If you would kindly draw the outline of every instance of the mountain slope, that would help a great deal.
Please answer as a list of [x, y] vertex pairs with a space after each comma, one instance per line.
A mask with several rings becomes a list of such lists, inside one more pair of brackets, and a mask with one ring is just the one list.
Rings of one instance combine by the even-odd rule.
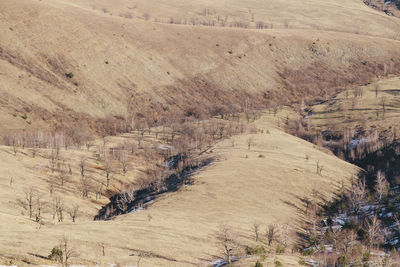
[[[333, 15], [339, 7], [333, 3], [317, 9], [329, 18], [329, 25], [318, 30], [300, 25], [296, 28], [277, 28], [265, 30], [162, 24], [135, 18], [131, 19], [98, 11], [103, 2], [93, 10], [87, 2], [61, 1], [13, 1], [7, 0], [0, 3], [0, 26], [3, 34], [0, 40], [1, 112], [0, 119], [5, 125], [2, 131], [25, 128], [41, 128], [54, 125], [61, 120], [67, 125], [80, 120], [88, 121], [112, 115], [126, 117], [134, 113], [145, 113], [146, 106], [160, 113], [164, 108], [177, 108], [185, 111], [196, 105], [204, 113], [210, 112], [214, 106], [221, 104], [243, 105], [244, 99], [249, 98], [263, 103], [278, 99], [282, 102], [328, 94], [350, 84], [367, 82], [370, 78], [383, 73], [383, 69], [388, 72], [397, 72], [400, 60], [400, 42], [392, 39], [397, 30], [398, 19], [390, 18], [350, 1], [345, 3], [350, 7], [347, 12], [355, 12], [361, 17], [368, 17], [368, 27], [361, 19], [350, 22]], [[290, 9], [276, 8], [269, 10], [285, 10], [290, 13], [308, 14], [310, 5], [294, 6], [294, 13]], [[111, 6], [122, 13], [125, 1], [117, 1]], [[171, 9], [166, 10], [159, 4], [160, 11], [178, 10], [175, 4], [185, 10], [178, 2], [171, 2]], [[317, 18], [304, 16], [308, 23], [316, 23]], [[19, 118], [26, 113], [29, 121]], [[343, 32], [343, 27], [350, 29], [348, 33]], [[279, 13], [271, 17], [282, 18]], [[359, 30], [360, 35], [351, 33]], [[348, 14], [349, 19], [356, 14]], [[231, 10], [237, 10], [234, 4]], [[222, 5], [219, 1], [214, 6]]]
[[[289, 249], [296, 243], [296, 232], [302, 230], [305, 206], [304, 199], [312, 199], [312, 191], [316, 190], [321, 198], [330, 199], [342, 185], [348, 185], [353, 175], [357, 174], [358, 168], [320, 150], [311, 144], [283, 132], [274, 126], [275, 117], [269, 115], [256, 122], [256, 127], [263, 131], [256, 134], [247, 134], [233, 137], [233, 148], [231, 140], [226, 140], [218, 144], [211, 154], [217, 159], [214, 163], [192, 177], [193, 185], [183, 186], [180, 190], [162, 196], [145, 210], [120, 216], [109, 221], [95, 221], [91, 220], [96, 213], [95, 208], [100, 207], [106, 198], [95, 201], [93, 193], [87, 200], [82, 200], [78, 194], [68, 190], [65, 194], [60, 188], [55, 194], [60, 195], [64, 201], [67, 209], [74, 203], [79, 203], [81, 210], [76, 223], [72, 223], [70, 218], [66, 217], [64, 222], [58, 223], [51, 218], [51, 199], [43, 170], [47, 160], [41, 156], [34, 159], [20, 151], [16, 156], [6, 152], [11, 149], [3, 147], [0, 153], [2, 161], [0, 176], [1, 189], [0, 208], [1, 228], [0, 247], [1, 255], [18, 263], [25, 258], [32, 263], [50, 263], [35, 255], [47, 256], [52, 248], [64, 234], [69, 237], [71, 246], [80, 254], [73, 258], [73, 262], [90, 265], [96, 263], [137, 264], [139, 252], [144, 255], [139, 266], [208, 266], [212, 260], [218, 259], [222, 256], [218, 247], [216, 236], [220, 224], [229, 224], [235, 232], [239, 233], [239, 242], [243, 245], [254, 245], [254, 234], [252, 230], [254, 222], [259, 222], [262, 233], [269, 224], [289, 225]], [[23, 210], [17, 203], [17, 198], [24, 198], [24, 190], [35, 184], [41, 194], [44, 203], [42, 213], [44, 225], [38, 230], [38, 224], [28, 219], [26, 214], [20, 214]], [[91, 159], [87, 172], [96, 180], [104, 179], [95, 166], [95, 146], [90, 152], [82, 151], [62, 151], [64, 158], [70, 159], [73, 171], [73, 177], [67, 188], [79, 188], [78, 178], [79, 158], [85, 155]], [[253, 144], [249, 151], [247, 145], [248, 138], [253, 138]], [[316, 173], [317, 162], [323, 169], [321, 175]], [[102, 256], [102, 250], [98, 243], [104, 243], [106, 256]], [[11, 189], [9, 185], [10, 175], [15, 178]], [[137, 177], [134, 172], [127, 175], [131, 179]], [[4, 171], [7, 166], [17, 171]]]

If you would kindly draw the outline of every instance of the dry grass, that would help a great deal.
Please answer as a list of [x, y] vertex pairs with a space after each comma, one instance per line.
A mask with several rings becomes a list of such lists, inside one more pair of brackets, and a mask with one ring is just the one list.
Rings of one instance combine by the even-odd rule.
[[[258, 97], [259, 103], [275, 98], [297, 100], [302, 97], [329, 94], [348, 85], [369, 81], [370, 77], [379, 74], [378, 64], [392, 61], [391, 73], [397, 71], [400, 60], [400, 46], [393, 38], [398, 32], [398, 20], [379, 13], [365, 6], [362, 2], [314, 1], [295, 3], [282, 1], [249, 3], [237, 1], [230, 4], [230, 10], [225, 10], [225, 1], [194, 1], [182, 3], [178, 1], [137, 3], [137, 8], [129, 12], [136, 3], [124, 1], [31, 1], [27, 0], [17, 1], [6, 0], [0, 3], [0, 29], [3, 33], [0, 43], [1, 92], [0, 103], [0, 120], [4, 126], [0, 131], [25, 128], [42, 128], [49, 125], [72, 124], [79, 120], [102, 118], [111, 115], [126, 116], [130, 111], [141, 112], [146, 105], [160, 111], [164, 107], [185, 109], [198, 105], [205, 111], [217, 103], [241, 104], [245, 98], [265, 95], [266, 99]], [[233, 18], [248, 17], [249, 7], [260, 19], [271, 20], [274, 25], [284, 25], [287, 19], [290, 27], [277, 26], [273, 29], [263, 30], [252, 30], [212, 27], [161, 24], [138, 19], [136, 13], [133, 19], [121, 18], [118, 13], [134, 12], [145, 13], [150, 8], [158, 14], [189, 13], [188, 9], [198, 10], [206, 7], [215, 8], [222, 18], [228, 11]], [[73, 73], [73, 78], [66, 77], [65, 73]], [[26, 112], [28, 119], [20, 118]], [[103, 8], [110, 10], [104, 14]]]
[[[368, 85], [357, 87], [351, 90], [340, 93], [330, 100], [325, 103], [318, 105], [312, 107], [313, 113], [310, 119], [313, 127], [318, 130], [323, 130], [327, 128], [340, 132], [347, 128], [353, 129], [358, 126], [368, 129], [372, 127], [376, 128], [378, 132], [382, 132], [387, 129], [392, 133], [399, 130], [397, 125], [400, 115], [400, 110], [399, 106], [400, 100], [400, 79], [397, 77], [390, 77], [372, 83]], [[355, 94], [362, 94], [358, 97], [355, 97]]]
[[[44, 179], [49, 175], [42, 170], [47, 161], [41, 157], [32, 158], [19, 152], [15, 157], [8, 148], [3, 147], [0, 153], [1, 161], [0, 181], [1, 185], [0, 212], [2, 234], [0, 238], [2, 255], [8, 258], [16, 258], [18, 263], [25, 258], [33, 263], [44, 263], [45, 261], [31, 254], [47, 256], [50, 250], [64, 233], [71, 239], [71, 243], [81, 255], [73, 261], [84, 264], [104, 263], [136, 264], [138, 257], [133, 255], [139, 252], [145, 252], [146, 257], [142, 258], [140, 266], [184, 266], [195, 265], [205, 266], [220, 255], [218, 251], [215, 238], [217, 229], [221, 223], [229, 223], [235, 231], [240, 233], [240, 242], [244, 245], [253, 245], [252, 225], [256, 221], [262, 222], [262, 229], [271, 223], [289, 223], [294, 231], [301, 228], [304, 207], [301, 199], [311, 197], [311, 190], [316, 188], [324, 199], [329, 199], [334, 191], [338, 189], [342, 181], [346, 183], [357, 172], [357, 168], [319, 150], [309, 143], [287, 134], [276, 128], [272, 122], [277, 118], [267, 114], [254, 125], [263, 132], [234, 137], [235, 147], [230, 140], [221, 141], [210, 155], [217, 156], [217, 160], [210, 166], [193, 176], [194, 184], [182, 187], [179, 191], [162, 196], [145, 211], [120, 216], [110, 221], [92, 221], [91, 218], [105, 201], [104, 197], [98, 202], [80, 199], [74, 192], [68, 193], [62, 197], [80, 205], [84, 214], [73, 224], [68, 217], [64, 223], [53, 222], [48, 209], [44, 213], [45, 225], [38, 229], [37, 224], [21, 214], [22, 208], [16, 205], [16, 199], [23, 196], [23, 189], [34, 184], [40, 191], [44, 199], [50, 199]], [[318, 159], [325, 168], [321, 176], [316, 173], [316, 163]], [[106, 249], [106, 256], [102, 257], [98, 242], [104, 242]], [[88, 153], [84, 151], [73, 151], [76, 166], [80, 154]], [[255, 144], [248, 151], [247, 140], [251, 135]], [[101, 177], [95, 168], [90, 170], [93, 177]], [[13, 187], [9, 187], [10, 176], [15, 177]]]

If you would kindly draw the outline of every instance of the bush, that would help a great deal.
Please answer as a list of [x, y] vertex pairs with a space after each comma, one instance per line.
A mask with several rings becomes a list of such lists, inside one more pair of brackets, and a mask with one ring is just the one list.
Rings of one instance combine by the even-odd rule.
[[299, 262], [298, 260], [299, 265], [306, 265], [307, 264], [304, 258], [299, 258]]
[[261, 154], [259, 154], [258, 157], [261, 158], [265, 158], [265, 155]]
[[369, 251], [367, 251], [363, 254], [362, 258], [363, 262], [368, 262], [370, 259], [371, 255]]
[[254, 266], [255, 267], [263, 267], [263, 265], [258, 259]]
[[338, 262], [341, 266], [345, 266], [349, 264], [349, 259], [347, 255], [345, 253], [343, 256], [342, 254], [339, 258], [338, 256]]
[[51, 252], [48, 257], [51, 260], [59, 261], [61, 262], [63, 254], [61, 249], [59, 247], [55, 246], [54, 246], [52, 250], [51, 251]]
[[252, 247], [246, 246], [245, 251], [247, 255], [261, 255], [266, 253], [265, 248], [262, 246], [258, 246]]
[[68, 72], [70, 73], [65, 73], [65, 76], [68, 78], [72, 79], [74, 76], [72, 72]]
[[285, 250], [284, 246], [280, 245], [279, 244], [276, 248], [276, 252], [277, 254], [281, 254], [285, 252]]
[[302, 255], [305, 256], [310, 256], [314, 255], [314, 250], [312, 248], [305, 250], [305, 249], [302, 251]]
[[283, 267], [283, 264], [277, 259], [275, 259], [274, 262], [275, 267]]

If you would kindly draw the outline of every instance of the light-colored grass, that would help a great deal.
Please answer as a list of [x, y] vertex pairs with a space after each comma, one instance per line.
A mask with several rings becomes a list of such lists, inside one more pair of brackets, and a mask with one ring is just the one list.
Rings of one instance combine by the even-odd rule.
[[[328, 127], [334, 131], [342, 131], [346, 128], [353, 128], [356, 126], [362, 126], [366, 129], [372, 127], [376, 127], [380, 132], [388, 129], [392, 132], [399, 129], [397, 123], [400, 117], [400, 79], [397, 77], [390, 77], [372, 83], [368, 85], [355, 88], [341, 93], [325, 103], [311, 107], [314, 114], [310, 117], [311, 125], [317, 129], [325, 129]], [[357, 92], [361, 93], [361, 97], [354, 97]], [[383, 106], [383, 102], [385, 107], [385, 112]]]
[[[44, 179], [48, 174], [42, 172], [46, 160], [20, 154], [12, 155], [9, 148], [2, 147], [0, 152], [1, 162], [0, 225], [1, 229], [0, 246], [1, 254], [8, 258], [27, 259], [32, 262], [44, 262], [31, 254], [46, 256], [61, 236], [66, 235], [80, 255], [75, 261], [82, 264], [107, 263], [136, 264], [138, 251], [148, 252], [141, 261], [139, 266], [205, 266], [220, 256], [215, 237], [220, 224], [225, 223], [231, 225], [233, 230], [240, 234], [239, 242], [243, 245], [254, 245], [252, 229], [252, 225], [256, 221], [262, 224], [262, 231], [271, 223], [282, 224], [287, 223], [291, 226], [293, 238], [295, 231], [300, 230], [304, 208], [301, 198], [311, 198], [311, 190], [316, 189], [324, 199], [330, 199], [334, 191], [340, 188], [342, 181], [347, 185], [352, 175], [356, 174], [357, 168], [317, 149], [311, 144], [283, 132], [273, 125], [273, 115], [266, 114], [254, 126], [263, 131], [256, 134], [248, 134], [234, 137], [234, 147], [230, 139], [220, 142], [212, 154], [218, 160], [193, 176], [194, 185], [185, 186], [176, 192], [163, 195], [145, 211], [120, 216], [110, 221], [91, 221], [89, 215], [93, 216], [101, 204], [105, 202], [104, 198], [98, 203], [80, 199], [76, 194], [70, 193], [62, 198], [81, 204], [84, 214], [73, 224], [68, 217], [64, 223], [53, 222], [48, 210], [44, 211], [45, 225], [37, 230], [37, 224], [21, 214], [22, 208], [16, 205], [16, 199], [23, 196], [23, 188], [33, 184], [39, 189], [45, 199], [50, 199]], [[321, 175], [316, 174], [316, 164], [317, 160], [325, 167]], [[106, 256], [102, 257], [98, 242], [104, 242], [106, 249]], [[253, 137], [254, 145], [248, 151], [247, 142], [248, 137]], [[16, 177], [12, 189], [8, 185], [10, 176]], [[304, 157], [309, 154], [308, 162]]]
[[[330, 80], [336, 76], [352, 80], [353, 76], [372, 75], [372, 70], [367, 71], [356, 65], [361, 61], [374, 62], [385, 62], [400, 58], [400, 43], [392, 39], [397, 33], [399, 21], [366, 7], [361, 1], [311, 1], [294, 3], [290, 1], [232, 1], [172, 1], [136, 3], [141, 13], [150, 8], [160, 14], [196, 12], [204, 7], [215, 8], [222, 17], [229, 12], [234, 17], [248, 16], [248, 7], [258, 16], [277, 25], [283, 25], [285, 20], [289, 21], [289, 29], [277, 26], [273, 29], [263, 30], [160, 24], [135, 18], [131, 19], [122, 18], [118, 14], [127, 12], [135, 3], [130, 1], [57, 1], [5, 0], [0, 3], [0, 29], [3, 34], [0, 40], [0, 93], [0, 120], [3, 126], [1, 132], [11, 129], [32, 128], [42, 128], [55, 123], [62, 118], [64, 123], [71, 123], [70, 117], [80, 118], [84, 116], [105, 117], [109, 114], [127, 116], [128, 106], [141, 113], [143, 106], [161, 106], [186, 108], [196, 103], [212, 105], [215, 101], [215, 94], [228, 102], [233, 97], [238, 98], [232, 102], [237, 103], [249, 93], [279, 92], [292, 99], [296, 96], [301, 97], [311, 84], [306, 80], [313, 76], [315, 71], [324, 71], [323, 80]], [[285, 82], [305, 86], [295, 91], [286, 87]], [[292, 76], [287, 81], [281, 74], [287, 71], [291, 73], [298, 71], [297, 78]], [[112, 10], [113, 15], [100, 11], [103, 7]], [[31, 125], [19, 115], [25, 113], [28, 117]], [[73, 79], [66, 78], [65, 73], [74, 73]], [[333, 84], [321, 84], [322, 89]]]

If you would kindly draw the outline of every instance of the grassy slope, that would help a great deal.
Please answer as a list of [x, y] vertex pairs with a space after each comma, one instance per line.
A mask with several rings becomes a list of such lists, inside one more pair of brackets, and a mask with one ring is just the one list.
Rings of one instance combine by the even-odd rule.
[[[366, 130], [372, 126], [377, 128], [378, 132], [386, 130], [393, 132], [399, 130], [397, 123], [399, 119], [400, 87], [400, 79], [397, 77], [388, 77], [365, 86], [357, 87], [352, 90], [338, 94], [335, 98], [322, 104], [318, 105], [312, 107], [314, 114], [311, 118], [311, 125], [318, 130], [323, 130], [328, 127], [339, 132], [346, 128], [352, 128], [355, 126], [363, 126]], [[362, 93], [362, 97], [355, 97], [353, 93], [357, 91]], [[385, 104], [385, 112], [383, 112], [382, 100]], [[354, 110], [353, 107], [353, 100], [354, 102]], [[378, 89], [378, 95], [376, 92]]]
[[[71, 243], [80, 253], [77, 261], [83, 263], [103, 262], [109, 263], [135, 264], [138, 258], [131, 255], [140, 250], [153, 254], [142, 259], [140, 266], [173, 266], [206, 265], [219, 255], [216, 245], [215, 235], [220, 223], [229, 223], [240, 235], [240, 242], [245, 246], [253, 243], [252, 225], [256, 221], [261, 222], [264, 229], [269, 223], [289, 223], [293, 230], [298, 230], [303, 215], [298, 209], [305, 209], [300, 198], [311, 197], [311, 189], [317, 189], [323, 197], [329, 199], [333, 191], [338, 189], [343, 180], [346, 184], [351, 176], [357, 172], [357, 168], [319, 150], [311, 144], [282, 132], [270, 122], [276, 119], [268, 116], [256, 122], [257, 127], [265, 132], [252, 135], [255, 145], [248, 151], [246, 141], [250, 134], [234, 137], [235, 147], [229, 139], [219, 143], [213, 154], [219, 159], [204, 170], [194, 175], [194, 185], [184, 187], [177, 192], [163, 196], [145, 211], [121, 216], [111, 221], [91, 221], [89, 215], [95, 215], [95, 207], [99, 207], [105, 200], [87, 205], [90, 200], [80, 200], [76, 193], [68, 194], [69, 203], [80, 203], [86, 215], [79, 218], [76, 224], [71, 223], [69, 218], [64, 223], [58, 224], [52, 221], [48, 206], [44, 215], [45, 224], [39, 231], [36, 224], [20, 214], [21, 208], [15, 204], [16, 199], [23, 196], [23, 189], [32, 184], [38, 186], [45, 199], [50, 199], [43, 177], [43, 165], [48, 161], [41, 159], [33, 160], [30, 156], [20, 155], [16, 158], [3, 147], [0, 153], [2, 161], [0, 178], [1, 186], [0, 211], [1, 225], [0, 250], [3, 256], [29, 259], [32, 262], [44, 262], [28, 253], [46, 256], [52, 247], [64, 233], [71, 238]], [[325, 168], [321, 176], [316, 173], [316, 163], [318, 159]], [[102, 257], [97, 242], [104, 242], [106, 246], [106, 257]], [[14, 188], [10, 189], [8, 184], [10, 175], [15, 177]], [[296, 259], [287, 258], [288, 262], [296, 262]], [[92, 176], [97, 178], [101, 175], [93, 172]], [[309, 160], [304, 159], [306, 154], [310, 156]], [[74, 163], [74, 172], [79, 170]], [[127, 176], [134, 177], [134, 172]], [[265, 133], [268, 128], [270, 134]], [[82, 151], [74, 153], [88, 153]]]
[[[367, 80], [379, 62], [394, 62], [389, 71], [396, 71], [395, 63], [400, 61], [400, 47], [395, 39], [399, 22], [398, 18], [390, 18], [353, 1], [321, 3], [313, 2], [296, 4], [277, 1], [273, 7], [263, 2], [231, 3], [233, 17], [238, 16], [249, 7], [263, 11], [260, 17], [294, 21], [293, 27], [263, 30], [160, 24], [135, 18], [129, 19], [117, 16], [134, 2], [113, 1], [112, 5], [105, 1], [88, 2], [82, 1], [15, 1], [7, 0], [0, 3], [0, 28], [3, 33], [0, 43], [1, 106], [0, 121], [4, 123], [5, 129], [37, 128], [56, 123], [61, 118], [68, 122], [70, 117], [81, 118], [85, 115], [97, 118], [112, 114], [125, 116], [129, 105], [138, 112], [144, 106], [175, 106], [185, 108], [199, 102], [211, 106], [218, 98], [220, 102], [239, 102], [247, 95], [264, 93], [268, 91], [281, 93], [289, 98], [308, 93], [314, 95], [324, 88], [338, 87]], [[222, 8], [226, 3], [217, 1], [212, 3], [202, 2], [185, 3], [174, 2], [167, 4], [144, 4], [143, 9], [155, 5], [155, 11], [168, 16], [169, 12], [185, 12], [191, 4], [197, 9], [208, 5]], [[106, 8], [115, 9], [114, 14], [101, 12], [103, 4]], [[32, 124], [28, 124], [19, 116], [26, 113]], [[75, 75], [71, 80], [64, 76], [70, 71]], [[315, 71], [320, 72], [319, 80], [315, 81]], [[359, 62], [369, 62], [365, 66]]]

